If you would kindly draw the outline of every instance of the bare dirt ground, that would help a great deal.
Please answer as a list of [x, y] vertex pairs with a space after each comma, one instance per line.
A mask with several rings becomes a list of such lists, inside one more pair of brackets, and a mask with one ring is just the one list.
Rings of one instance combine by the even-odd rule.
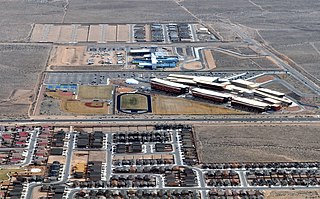
[[207, 163], [214, 162], [262, 162], [311, 161], [318, 161], [320, 157], [319, 143], [320, 139], [318, 135], [319, 129], [319, 125], [287, 124], [276, 125], [268, 124], [250, 124], [220, 125], [197, 126], [195, 127], [198, 143], [202, 147], [199, 147], [199, 153], [202, 161]]
[[107, 28], [107, 33], [106, 37], [107, 35], [106, 40], [109, 41], [113, 42], [117, 41], [117, 26], [115, 25], [108, 25]]
[[38, 78], [40, 74], [44, 69], [45, 64], [50, 50], [50, 46], [46, 45], [32, 45], [15, 44], [11, 45], [0, 45], [0, 61], [1, 59], [0, 68], [0, 116], [19, 116], [26, 115], [29, 108], [30, 101], [32, 101], [34, 97], [34, 91]]
[[77, 42], [85, 42], [87, 41], [88, 31], [89, 26], [78, 26], [76, 34], [77, 34], [76, 39]]
[[90, 25], [88, 40], [89, 42], [92, 41], [100, 41], [101, 39], [101, 27], [98, 25]]
[[50, 26], [49, 31], [47, 35], [47, 39], [46, 40], [50, 42], [57, 42], [59, 39], [61, 30], [61, 26], [55, 25], [48, 25], [46, 26]]
[[320, 191], [315, 189], [316, 190], [299, 190], [281, 191], [265, 191], [265, 198], [268, 199], [319, 199], [320, 197]]
[[262, 83], [270, 81], [274, 79], [275, 77], [271, 75], [266, 75], [259, 77], [255, 79], [255, 82], [258, 83]]
[[35, 42], [41, 41], [43, 40], [44, 26], [43, 24], [36, 24], [33, 29], [32, 35], [31, 36], [30, 41]]
[[127, 42], [129, 39], [129, 25], [118, 25], [117, 30], [117, 41], [120, 42]]
[[81, 65], [85, 62], [86, 62], [85, 58], [84, 58], [86, 54], [86, 47], [84, 46], [54, 46], [51, 52], [50, 58], [48, 64], [48, 66], [55, 66], [68, 65], [72, 65], [76, 66], [77, 65]]
[[76, 165], [78, 163], [87, 163], [88, 159], [89, 153], [88, 151], [74, 151], [73, 154], [72, 161], [71, 163], [72, 167]]
[[61, 26], [61, 31], [58, 41], [61, 42], [68, 42], [72, 41], [72, 37], [73, 27], [72, 25], [65, 25]]
[[232, 110], [217, 106], [206, 103], [190, 100], [185, 99], [181, 98], [165, 96], [159, 95], [155, 95], [157, 96], [152, 96], [152, 110], [153, 114], [196, 114], [194, 115], [201, 114], [237, 114], [242, 113], [235, 110]]
[[87, 161], [97, 161], [101, 160], [101, 161], [105, 162], [106, 158], [106, 151], [89, 151], [89, 160]]
[[198, 70], [202, 69], [202, 65], [200, 61], [195, 61], [193, 62], [186, 63], [182, 66], [186, 69], [191, 70]]
[[204, 50], [204, 54], [206, 62], [207, 62], [207, 67], [208, 65], [209, 69], [214, 69], [216, 68], [216, 64], [212, 54], [211, 50]]

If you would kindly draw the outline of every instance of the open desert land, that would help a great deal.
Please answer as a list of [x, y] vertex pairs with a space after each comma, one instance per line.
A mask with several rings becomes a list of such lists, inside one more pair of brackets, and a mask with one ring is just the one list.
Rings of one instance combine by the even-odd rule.
[[288, 45], [281, 47], [277, 47], [278, 50], [286, 55], [305, 70], [311, 75], [318, 79], [318, 83], [320, 83], [320, 69], [319, 65], [320, 61], [320, 50], [315, 43], [310, 42], [310, 43], [297, 44], [293, 45]]
[[174, 1], [170, 0], [153, 1], [151, 2], [148, 0], [130, 0], [120, 1], [116, 0], [104, 1], [94, 0], [90, 1], [82, 0], [76, 1], [70, 1], [70, 2], [65, 20], [66, 23], [74, 23], [78, 22], [87, 23], [139, 23], [160, 21], [163, 22], [179, 21], [181, 22], [194, 21], [193, 17], [177, 5]]
[[[201, 19], [209, 23], [213, 23], [212, 27], [219, 32], [226, 33], [226, 31], [222, 31], [219, 29], [226, 27], [225, 23], [241, 24], [244, 30], [248, 30], [248, 34], [252, 35], [256, 35], [256, 39], [261, 41], [268, 45], [270, 45], [280, 52], [286, 54], [295, 61], [303, 60], [299, 65], [312, 74], [313, 70], [315, 73], [320, 61], [315, 62], [318, 64], [310, 64], [309, 55], [302, 50], [300, 45], [308, 45], [313, 42], [317, 43], [320, 39], [318, 20], [319, 18], [318, 13], [319, 1], [315, 0], [311, 0], [306, 3], [300, 0], [290, 1], [282, 1], [272, 0], [268, 1], [260, 0], [253, 0], [249, 1], [245, 0], [239, 0], [235, 6], [234, 0], [217, 1], [213, 4], [211, 0], [192, 1], [194, 0], [185, 0], [180, 3], [187, 8], [191, 12]], [[309, 47], [309, 52], [314, 55], [314, 51]], [[319, 77], [319, 73], [315, 74]]]
[[292, 190], [288, 191], [281, 190], [283, 191], [275, 190], [268, 190], [264, 191], [266, 199], [319, 199], [320, 197], [320, 191], [317, 189], [311, 190], [313, 189], [309, 189], [307, 190]]
[[41, 23], [48, 23], [61, 22], [63, 14], [63, 1], [55, 1], [48, 3], [41, 4], [29, 3], [26, 1], [12, 0], [14, 1], [1, 1], [0, 12], [0, 19], [1, 17], [0, 26], [1, 26], [0, 33], [0, 42], [19, 41], [27, 41], [29, 40], [28, 36], [32, 28], [32, 24]]
[[79, 91], [78, 96], [80, 99], [112, 99], [113, 87], [112, 85], [102, 86], [94, 86], [86, 85], [82, 85], [79, 87]]
[[86, 42], [88, 39], [88, 32], [89, 26], [83, 25], [78, 25], [77, 28], [76, 33], [76, 37], [75, 41], [78, 42]]
[[106, 35], [106, 40], [110, 42], [113, 42], [117, 41], [117, 26], [115, 25], [109, 25], [105, 28], [107, 28]]
[[232, 110], [207, 103], [180, 98], [158, 95], [154, 95], [156, 96], [152, 96], [152, 110], [153, 114], [186, 114], [197, 115], [201, 114], [205, 115], [210, 114], [241, 114], [241, 112], [240, 111]]
[[[62, 102], [61, 100], [61, 109], [63, 112], [75, 114], [86, 115], [100, 115], [109, 114], [109, 107], [106, 102], [91, 102], [73, 101], [67, 101], [63, 100]], [[89, 102], [90, 106], [88, 104]]]
[[120, 109], [125, 110], [131, 109], [140, 110], [147, 110], [148, 108], [148, 103], [147, 96], [138, 94], [125, 94], [120, 97], [121, 98], [120, 103]]
[[0, 114], [3, 116], [13, 116], [26, 115], [30, 104], [33, 100], [35, 96], [34, 93], [39, 76], [40, 78], [40, 74], [43, 70], [50, 50], [50, 45], [32, 45], [16, 44], [8, 45], [2, 44], [4, 45], [0, 45], [0, 61], [1, 59], [0, 68]]
[[305, 124], [232, 124], [224, 124], [226, 125], [216, 124], [218, 125], [197, 126], [195, 127], [198, 143], [201, 161], [206, 163], [217, 162], [269, 162], [314, 161], [318, 161], [320, 157], [319, 143], [320, 139], [318, 135], [319, 131], [319, 125]]
[[224, 70], [253, 70], [274, 69], [279, 69], [273, 62], [268, 59], [264, 57], [260, 58], [241, 58], [220, 52], [216, 51], [211, 51], [213, 55], [217, 69]]

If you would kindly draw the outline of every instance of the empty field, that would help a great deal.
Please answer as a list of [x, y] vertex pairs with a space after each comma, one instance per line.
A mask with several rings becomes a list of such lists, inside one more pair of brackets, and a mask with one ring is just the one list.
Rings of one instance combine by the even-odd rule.
[[91, 41], [100, 41], [101, 37], [101, 26], [99, 25], [90, 25], [89, 30], [89, 34], [88, 39], [89, 43]]
[[27, 114], [30, 102], [34, 99], [34, 91], [36, 84], [41, 72], [43, 71], [49, 54], [50, 46], [48, 45], [34, 45], [13, 44], [9, 45], [0, 45], [0, 61], [1, 59], [0, 68], [0, 115], [5, 116], [13, 116], [23, 115]]
[[36, 24], [33, 29], [33, 31], [31, 36], [30, 41], [36, 42], [41, 41], [43, 40], [44, 26], [43, 24]]
[[237, 114], [242, 113], [235, 110], [225, 109], [227, 108], [220, 107], [206, 103], [190, 100], [185, 99], [181, 98], [164, 96], [157, 95], [152, 97], [152, 100], [153, 114], [195, 114], [193, 115], [202, 114]]
[[52, 42], [56, 42], [58, 41], [60, 36], [61, 26], [49, 25], [45, 25], [48, 26], [49, 30], [48, 34], [46, 36], [46, 41]]
[[102, 103], [102, 107], [91, 107], [87, 106], [85, 102], [77, 101], [62, 101], [61, 104], [61, 109], [65, 112], [69, 112], [69, 113], [85, 115], [104, 114], [108, 114], [109, 112], [109, 108], [105, 102]]
[[191, 70], [201, 70], [203, 68], [201, 62], [199, 61], [192, 61], [194, 62], [189, 62], [184, 64], [183, 67], [184, 69]]
[[65, 100], [74, 99], [74, 95], [71, 95], [73, 94], [69, 92], [67, 95], [65, 92], [59, 91], [55, 91], [57, 92], [46, 92], [45, 95], [48, 95], [46, 96], [51, 97], [55, 99]]
[[316, 189], [312, 190], [308, 189], [310, 190], [301, 190], [279, 191], [281, 190], [275, 191], [268, 191], [270, 190], [265, 191], [265, 198], [268, 199], [319, 199], [320, 197], [320, 191]]
[[223, 70], [248, 70], [252, 69], [257, 70], [262, 69], [260, 70], [269, 69], [279, 69], [273, 62], [266, 58], [238, 58], [238, 57], [223, 53], [222, 52], [212, 51], [213, 56], [217, 68]]
[[61, 32], [59, 37], [58, 42], [60, 42], [64, 43], [72, 41], [72, 37], [73, 29], [74, 28], [73, 25], [65, 25], [61, 26]]
[[77, 28], [76, 35], [76, 39], [74, 39], [78, 42], [86, 42], [88, 38], [87, 39], [88, 35], [88, 32], [89, 26], [78, 26]]
[[117, 41], [120, 42], [127, 42], [129, 39], [129, 25], [118, 25], [117, 30]]
[[79, 88], [79, 92], [78, 97], [82, 99], [111, 99], [112, 97], [113, 87], [112, 85], [104, 86], [97, 86], [81, 85]]
[[297, 125], [289, 124], [291, 125], [282, 124], [277, 125], [241, 124], [229, 125], [219, 125], [197, 126], [195, 130], [198, 138], [200, 146], [199, 151], [202, 158], [202, 162], [263, 162], [310, 161], [318, 161], [320, 157], [319, 145], [320, 139], [318, 135], [319, 129], [319, 125]]
[[84, 46], [54, 46], [52, 49], [48, 63], [48, 66], [62, 66], [66, 65], [75, 66], [84, 65], [86, 62], [86, 47]]
[[107, 27], [107, 31], [106, 40], [109, 41], [113, 42], [117, 41], [117, 26], [115, 25], [108, 25]]
[[125, 110], [147, 110], [148, 108], [148, 101], [146, 96], [138, 94], [125, 94], [121, 96], [120, 105], [120, 109]]
[[216, 67], [215, 61], [212, 54], [210, 50], [204, 50], [205, 59], [207, 63], [208, 68], [211, 69], [215, 69]]

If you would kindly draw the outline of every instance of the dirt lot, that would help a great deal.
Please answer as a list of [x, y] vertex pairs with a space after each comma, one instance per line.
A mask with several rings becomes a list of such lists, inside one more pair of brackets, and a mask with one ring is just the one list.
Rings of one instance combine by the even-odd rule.
[[274, 79], [275, 77], [271, 75], [266, 75], [259, 77], [255, 79], [255, 82], [258, 83], [262, 83], [270, 81]]
[[85, 102], [77, 101], [62, 101], [61, 104], [61, 109], [65, 112], [69, 112], [75, 114], [81, 114], [85, 115], [90, 114], [108, 114], [109, 112], [109, 108], [105, 102], [104, 101], [103, 106], [102, 108], [94, 107], [89, 107], [85, 105]]
[[81, 99], [111, 99], [112, 97], [113, 86], [112, 85], [104, 86], [95, 86], [83, 85], [79, 87], [79, 92], [78, 97]]
[[206, 103], [190, 100], [185, 99], [181, 98], [165, 96], [157, 95], [156, 96], [152, 96], [152, 100], [153, 114], [196, 114], [194, 115], [201, 114], [239, 114], [240, 112], [233, 110], [227, 109], [222, 107], [216, 106]]
[[86, 47], [84, 46], [54, 46], [52, 50], [48, 64], [50, 66], [72, 65], [81, 65], [87, 61], [83, 58], [86, 54]]
[[204, 50], [204, 53], [205, 59], [207, 63], [208, 68], [210, 69], [214, 69], [216, 68], [216, 64], [212, 54], [210, 50]]
[[319, 199], [320, 197], [320, 191], [318, 190], [292, 190], [288, 191], [265, 191], [265, 198], [268, 199]]
[[183, 66], [184, 69], [193, 70], [198, 70], [202, 69], [202, 66], [200, 61], [195, 61], [193, 62], [185, 63]]
[[132, 109], [141, 110], [147, 110], [148, 108], [148, 104], [147, 97], [143, 95], [137, 94], [126, 94], [121, 96], [120, 108], [124, 110]]
[[0, 115], [5, 116], [17, 116], [26, 115], [29, 107], [30, 102], [34, 96], [33, 91], [36, 85], [39, 76], [44, 67], [49, 53], [50, 47], [49, 45], [31, 45], [16, 44], [12, 45], [0, 45], [0, 61], [1, 59], [0, 68]]
[[73, 153], [72, 164], [71, 162], [72, 167], [74, 166], [78, 163], [87, 163], [88, 159], [89, 152], [87, 151], [74, 151]]
[[318, 135], [319, 129], [319, 125], [299, 125], [287, 124], [275, 125], [267, 124], [263, 125], [255, 124], [241, 124], [229, 125], [216, 125], [200, 126], [194, 127], [200, 144], [199, 151], [200, 156], [203, 162], [267, 162], [272, 161], [276, 162], [295, 161], [318, 161], [320, 157], [319, 143], [320, 139]]
[[106, 162], [106, 151], [89, 151], [89, 160], [87, 161], [99, 161]]

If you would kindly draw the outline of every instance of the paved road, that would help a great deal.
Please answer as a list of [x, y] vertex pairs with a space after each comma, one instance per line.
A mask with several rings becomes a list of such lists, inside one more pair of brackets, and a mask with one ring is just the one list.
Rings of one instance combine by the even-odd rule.
[[36, 124], [59, 123], [73, 123], [71, 122], [78, 123], [92, 123], [96, 124], [100, 122], [109, 122], [107, 123], [116, 122], [142, 122], [140, 123], [149, 122], [183, 122], [187, 121], [198, 122], [320, 122], [320, 118], [318, 115], [310, 116], [305, 117], [301, 116], [294, 117], [278, 115], [253, 115], [238, 117], [240, 116], [227, 116], [223, 117], [211, 116], [210, 115], [206, 116], [185, 116], [180, 115], [176, 116], [151, 117], [134, 117], [126, 118], [122, 117], [88, 118], [59, 119], [16, 119], [18, 120], [10, 119], [5, 119], [0, 121], [0, 123], [12, 123], [16, 124], [21, 123]]
[[106, 157], [106, 180], [109, 181], [112, 171], [112, 151], [109, 150], [112, 150], [112, 133], [108, 133], [107, 136], [107, 140]]
[[71, 167], [72, 152], [74, 148], [75, 134], [72, 132], [71, 132], [69, 141], [68, 146], [66, 157], [66, 163], [65, 163], [61, 180], [59, 181], [48, 183], [30, 183], [28, 188], [27, 191], [25, 198], [28, 199], [32, 198], [32, 192], [35, 187], [45, 184], [55, 185], [59, 184], [63, 184], [67, 182], [70, 175]]

